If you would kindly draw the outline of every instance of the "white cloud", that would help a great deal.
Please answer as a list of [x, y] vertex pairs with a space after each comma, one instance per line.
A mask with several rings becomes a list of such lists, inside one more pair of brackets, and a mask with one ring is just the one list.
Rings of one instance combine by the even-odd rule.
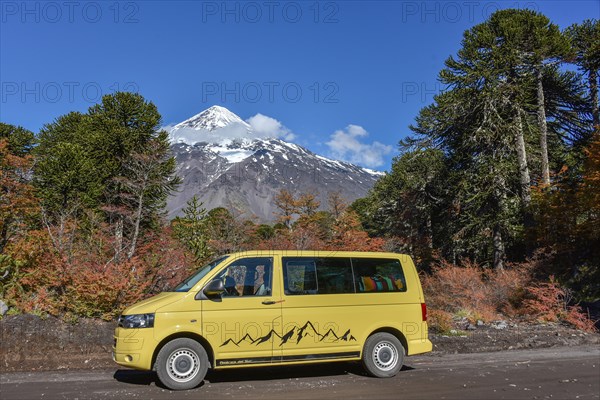
[[336, 130], [330, 137], [330, 141], [326, 142], [332, 157], [368, 167], [377, 167], [384, 164], [383, 156], [392, 153], [392, 146], [383, 144], [377, 141], [370, 143], [364, 143], [360, 140], [367, 138], [369, 134], [363, 127], [350, 124], [343, 130]]
[[287, 141], [295, 140], [296, 135], [294, 134], [279, 121], [271, 117], [258, 113], [245, 121], [250, 125], [257, 136], [267, 138], [281, 138]]

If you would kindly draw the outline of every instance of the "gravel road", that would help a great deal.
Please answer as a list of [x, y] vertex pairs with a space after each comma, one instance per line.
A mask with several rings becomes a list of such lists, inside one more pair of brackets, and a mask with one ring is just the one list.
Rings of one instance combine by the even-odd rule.
[[70, 399], [115, 398], [168, 399], [182, 398], [229, 399], [313, 399], [317, 398], [340, 399], [414, 399], [504, 399], [600, 399], [600, 348], [596, 346], [577, 346], [546, 349], [520, 350], [486, 353], [439, 355], [432, 354], [407, 358], [403, 369], [397, 377], [389, 379], [378, 379], [365, 376], [359, 364], [341, 363], [273, 368], [257, 368], [210, 372], [203, 384], [196, 389], [184, 392], [172, 392], [157, 385], [153, 374], [128, 370], [66, 371], [62, 372], [3, 373], [0, 378], [0, 396], [1, 400], [18, 399]]

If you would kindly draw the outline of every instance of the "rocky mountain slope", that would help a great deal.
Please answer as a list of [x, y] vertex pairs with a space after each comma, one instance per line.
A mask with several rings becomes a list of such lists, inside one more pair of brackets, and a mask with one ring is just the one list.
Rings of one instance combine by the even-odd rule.
[[262, 222], [271, 222], [275, 219], [273, 199], [281, 189], [286, 189], [295, 194], [306, 192], [314, 193], [324, 207], [327, 203], [327, 195], [333, 191], [339, 191], [349, 202], [364, 196], [381, 174], [349, 163], [329, 159], [316, 154], [301, 146], [275, 138], [265, 138], [255, 134], [251, 126], [226, 108], [214, 106], [170, 128], [172, 149], [177, 161], [177, 173], [184, 180], [178, 192], [169, 198], [167, 207], [170, 219], [180, 214], [182, 209], [193, 195], [197, 195], [207, 210], [217, 207], [225, 207], [247, 218], [254, 218]]

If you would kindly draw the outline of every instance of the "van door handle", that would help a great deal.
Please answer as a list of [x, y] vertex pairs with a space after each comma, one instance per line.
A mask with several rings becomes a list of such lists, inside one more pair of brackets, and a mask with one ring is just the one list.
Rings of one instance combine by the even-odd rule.
[[261, 303], [264, 305], [271, 305], [281, 303], [282, 303], [286, 300], [273, 301], [275, 300], [266, 300]]

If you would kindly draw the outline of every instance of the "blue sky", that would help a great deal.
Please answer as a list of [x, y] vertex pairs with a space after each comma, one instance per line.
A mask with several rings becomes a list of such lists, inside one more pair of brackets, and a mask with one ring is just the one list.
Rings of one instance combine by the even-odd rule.
[[73, 110], [84, 111], [104, 94], [119, 90], [135, 90], [156, 104], [166, 125], [179, 122], [214, 104], [224, 106], [246, 119], [259, 113], [277, 120], [296, 136], [295, 141], [321, 154], [338, 157], [381, 170], [388, 170], [399, 140], [409, 134], [408, 126], [422, 107], [432, 102], [433, 94], [441, 89], [436, 77], [446, 57], [457, 52], [464, 29], [483, 21], [498, 8], [531, 8], [542, 12], [562, 28], [585, 19], [600, 17], [600, 2], [596, 1], [351, 1], [228, 1], [123, 1], [27, 2], [2, 0], [0, 4], [0, 121], [23, 126], [35, 132], [58, 116]]

